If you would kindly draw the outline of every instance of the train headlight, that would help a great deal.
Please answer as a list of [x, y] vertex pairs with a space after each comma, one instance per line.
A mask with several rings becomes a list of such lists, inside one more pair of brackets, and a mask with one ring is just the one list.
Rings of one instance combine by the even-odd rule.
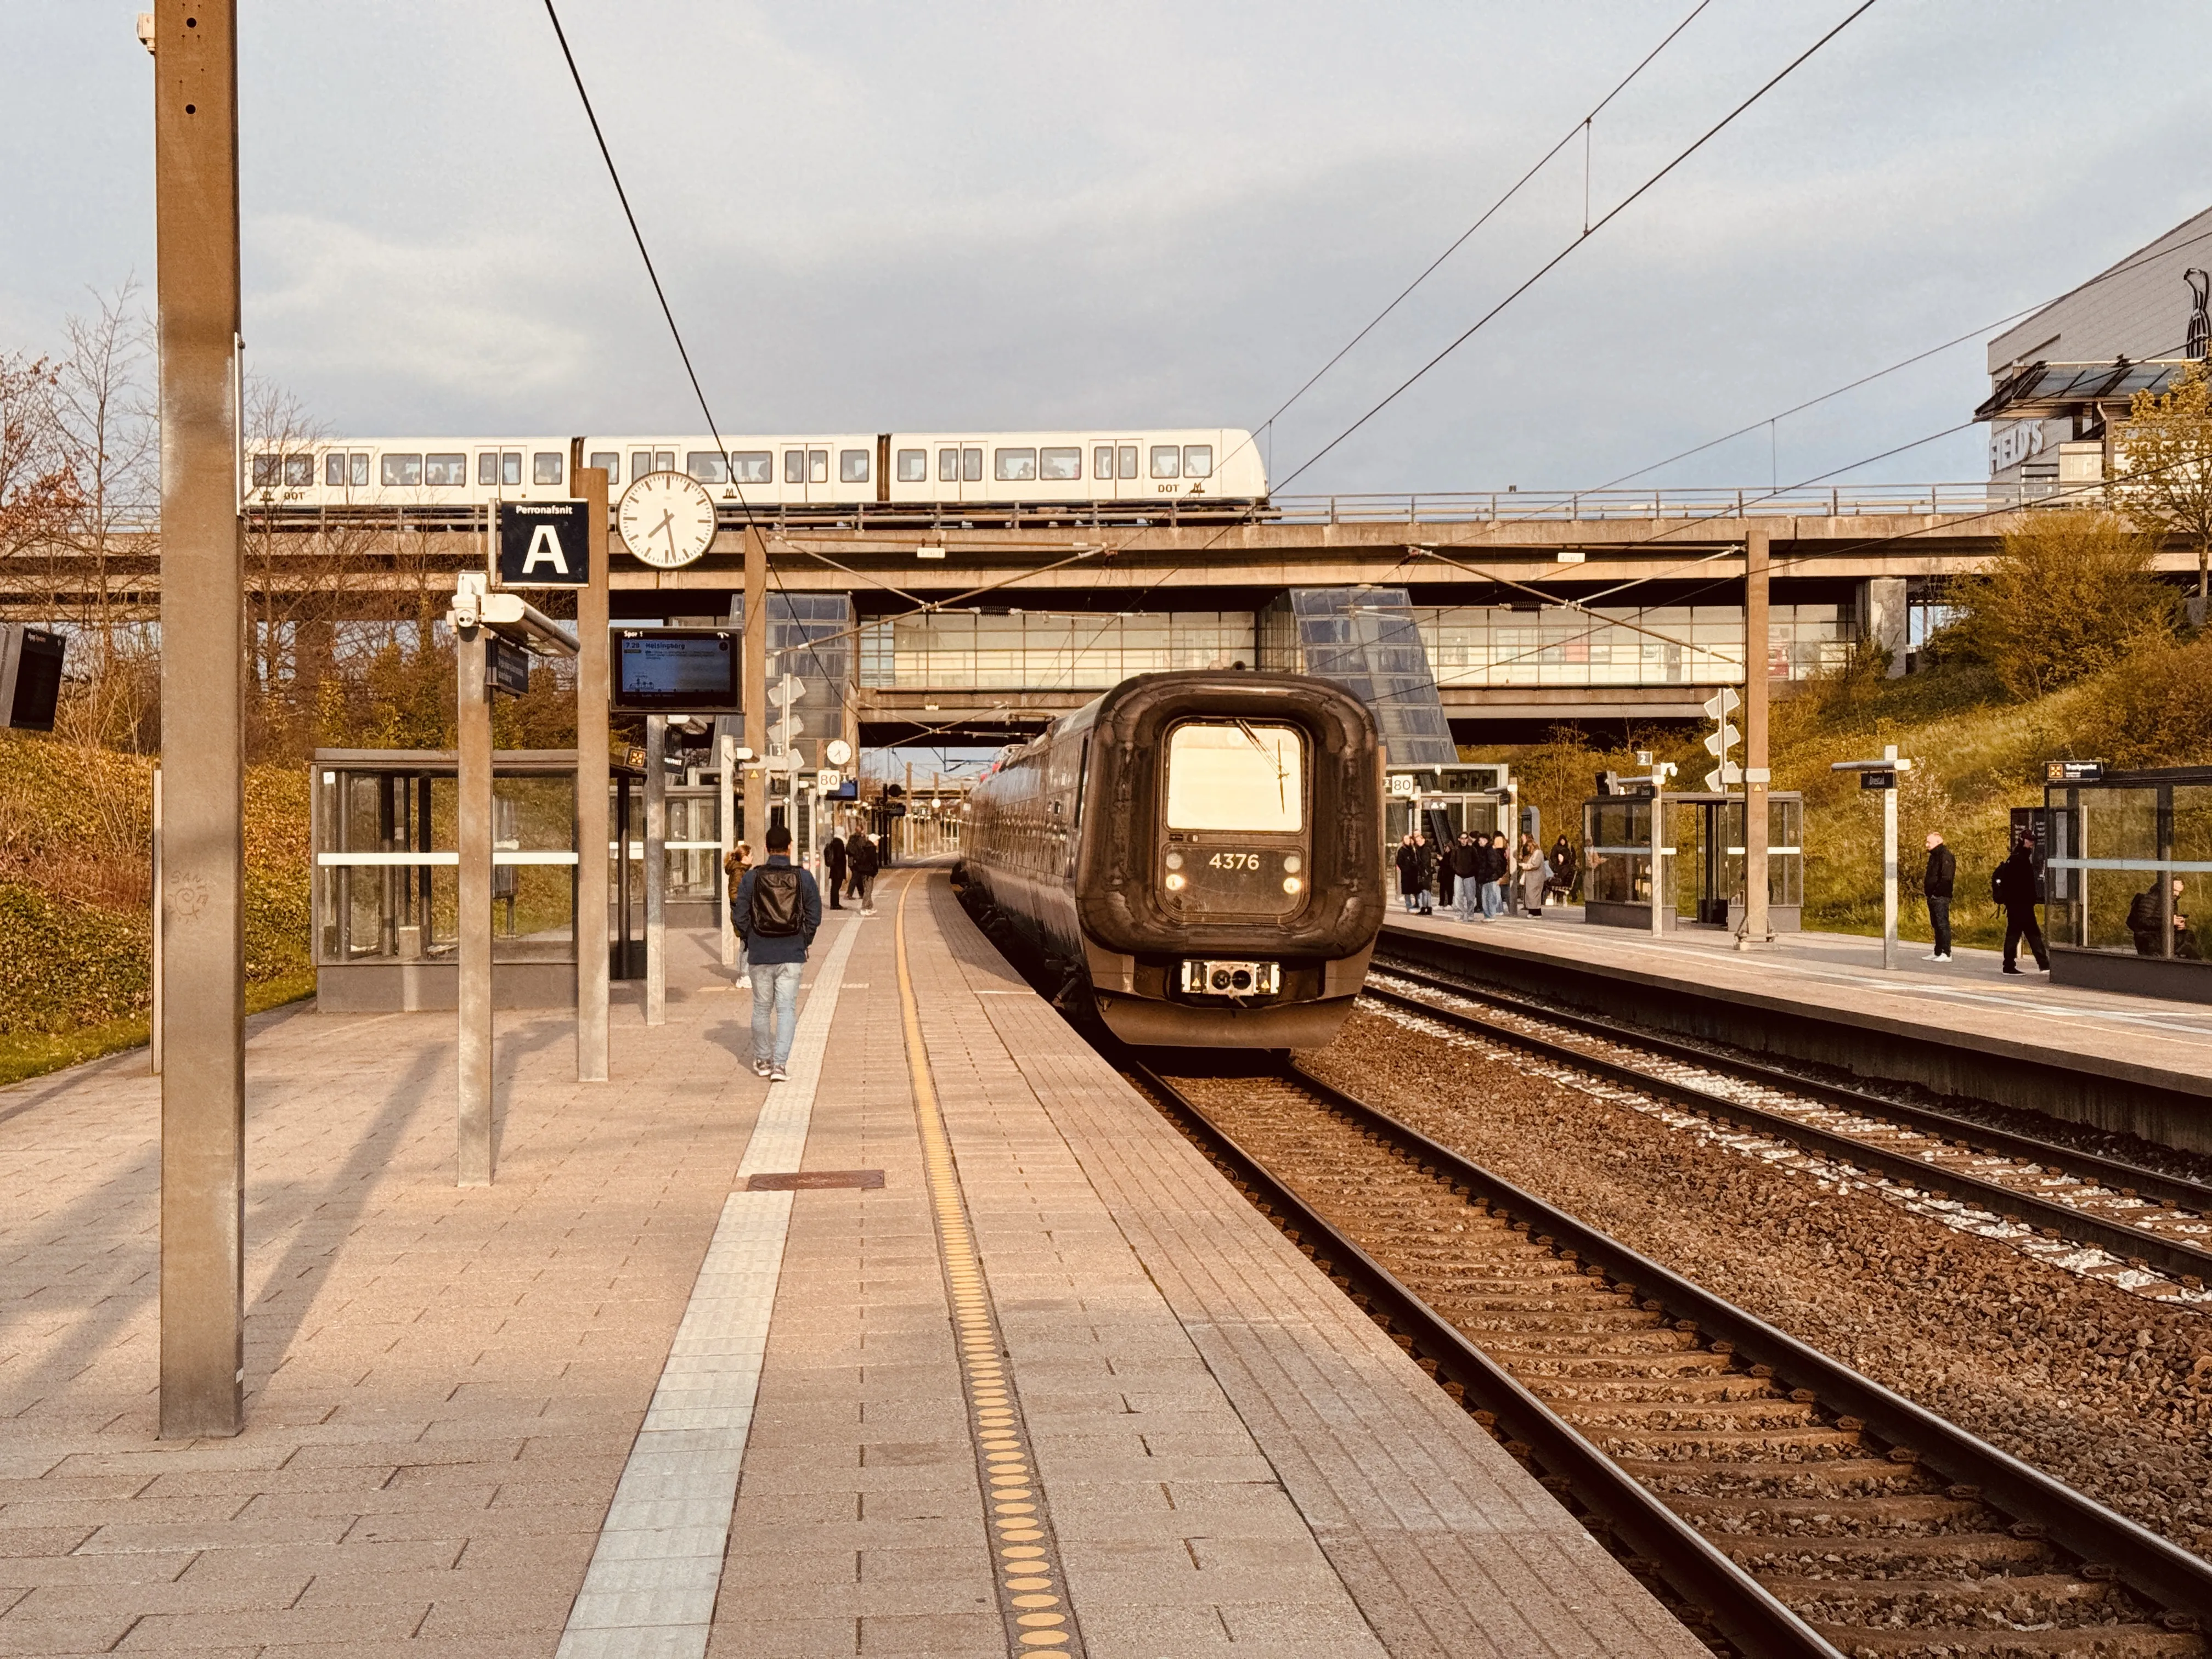
[[1166, 854], [1164, 860], [1165, 866], [1171, 871], [1182, 868], [1184, 861], [1182, 854], [1176, 851], [1170, 851]]
[[1170, 873], [1165, 878], [1165, 886], [1169, 891], [1181, 891], [1187, 884], [1187, 878], [1179, 873]]
[[1283, 890], [1287, 894], [1295, 895], [1302, 891], [1304, 884], [1297, 876], [1289, 876], [1285, 878], [1282, 884]]
[[1295, 854], [1285, 855], [1282, 863], [1282, 867], [1286, 874], [1294, 874], [1302, 869], [1302, 858]]

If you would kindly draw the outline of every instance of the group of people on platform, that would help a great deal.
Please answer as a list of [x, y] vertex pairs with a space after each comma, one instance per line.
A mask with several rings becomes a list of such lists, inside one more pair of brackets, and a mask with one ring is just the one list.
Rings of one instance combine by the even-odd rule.
[[1569, 904], [1578, 873], [1576, 850], [1565, 834], [1558, 836], [1547, 854], [1534, 836], [1523, 831], [1516, 847], [1504, 832], [1462, 831], [1455, 841], [1432, 843], [1420, 830], [1408, 830], [1394, 854], [1401, 901], [1407, 912], [1431, 915], [1439, 905], [1463, 922], [1492, 921], [1518, 914], [1540, 918], [1546, 907]]
[[[787, 1080], [786, 1068], [796, 1034], [798, 994], [807, 954], [824, 916], [821, 889], [811, 872], [794, 865], [790, 854], [792, 839], [789, 829], [778, 823], [765, 832], [766, 862], [752, 866], [750, 843], [738, 842], [723, 860], [731, 921], [738, 936], [736, 988], [752, 989], [752, 1065], [757, 1074], [775, 1083]], [[844, 908], [841, 897], [855, 899], [860, 916], [873, 916], [872, 885], [882, 864], [881, 845], [856, 826], [848, 836], [833, 836], [819, 852], [828, 883], [830, 909]]]

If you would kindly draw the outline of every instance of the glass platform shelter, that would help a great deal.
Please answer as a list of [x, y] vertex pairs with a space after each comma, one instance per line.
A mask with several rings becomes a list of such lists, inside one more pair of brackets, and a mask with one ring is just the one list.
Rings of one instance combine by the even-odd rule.
[[2092, 775], [2053, 778], [2045, 787], [2045, 926], [2054, 982], [2198, 1002], [2212, 1000], [2212, 767], [2114, 771], [2093, 764], [2055, 763], [2052, 772], [2076, 771]]
[[[1660, 860], [1662, 930], [1696, 927], [1735, 929], [1743, 922], [1745, 798], [1739, 794], [1668, 792], [1663, 798]], [[1589, 924], [1650, 929], [1652, 923], [1651, 794], [1647, 790], [1591, 797], [1583, 804], [1584, 921]], [[1769, 833], [1768, 896], [1770, 925], [1776, 933], [1801, 931], [1803, 896], [1802, 794], [1777, 790], [1768, 795]]]

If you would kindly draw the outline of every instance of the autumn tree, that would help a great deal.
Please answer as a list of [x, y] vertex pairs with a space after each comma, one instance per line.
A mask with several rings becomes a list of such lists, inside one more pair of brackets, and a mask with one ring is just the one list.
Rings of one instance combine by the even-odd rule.
[[2183, 538], [2196, 551], [2199, 574], [2192, 622], [2203, 622], [2212, 565], [2212, 378], [2204, 362], [2190, 363], [2165, 392], [2136, 393], [2131, 401], [2129, 416], [2118, 434], [2122, 479], [2116, 494], [2120, 506], [2148, 536]]
[[2175, 596], [2155, 575], [2156, 540], [2132, 532], [2125, 520], [2110, 512], [2039, 512], [2030, 514], [2026, 527], [2004, 536], [1999, 555], [1980, 570], [1953, 583], [1950, 598], [1960, 618], [1946, 632], [1950, 647], [1987, 664], [2005, 690], [2021, 699], [2038, 696], [2115, 665], [2135, 650], [2172, 635]]

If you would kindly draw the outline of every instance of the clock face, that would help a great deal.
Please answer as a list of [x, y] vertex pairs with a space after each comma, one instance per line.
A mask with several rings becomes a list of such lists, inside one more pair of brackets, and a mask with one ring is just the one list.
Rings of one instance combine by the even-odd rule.
[[695, 561], [708, 552], [715, 533], [716, 520], [713, 499], [704, 486], [684, 472], [661, 470], [635, 479], [622, 497], [617, 522], [629, 553], [648, 565], [663, 569], [677, 569]]

